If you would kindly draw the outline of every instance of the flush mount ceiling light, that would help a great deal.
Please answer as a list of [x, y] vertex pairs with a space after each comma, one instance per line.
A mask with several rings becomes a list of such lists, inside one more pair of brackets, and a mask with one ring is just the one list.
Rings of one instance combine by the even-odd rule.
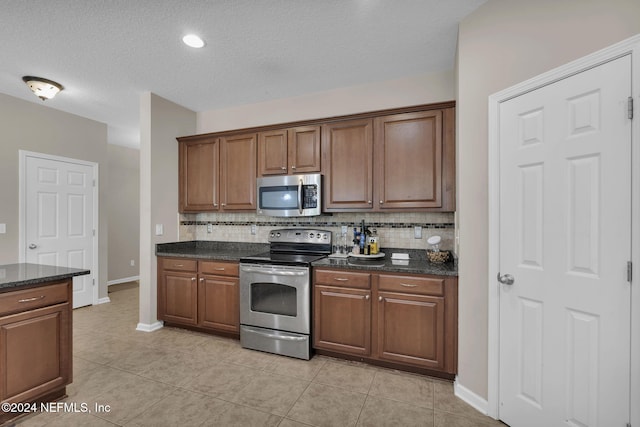
[[202, 48], [205, 44], [205, 42], [198, 36], [194, 34], [188, 34], [183, 37], [182, 40], [186, 45], [195, 48]]
[[43, 78], [31, 76], [23, 76], [23, 81], [27, 84], [34, 94], [44, 101], [52, 98], [59, 92], [65, 88], [62, 85], [54, 81]]

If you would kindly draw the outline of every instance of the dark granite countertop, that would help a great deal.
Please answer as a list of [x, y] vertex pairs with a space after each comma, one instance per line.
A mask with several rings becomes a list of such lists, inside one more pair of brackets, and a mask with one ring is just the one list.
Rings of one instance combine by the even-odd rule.
[[[327, 258], [311, 263], [315, 267], [323, 267], [360, 270], [367, 270], [419, 274], [458, 276], [457, 259], [443, 264], [432, 263], [427, 260], [425, 250], [400, 249], [382, 249], [386, 257], [378, 259], [362, 259], [350, 257], [346, 259], [339, 259]], [[193, 258], [198, 259], [237, 261], [244, 257], [264, 252], [269, 250], [269, 244], [236, 242], [202, 241], [179, 242], [156, 244], [156, 256]], [[407, 262], [399, 262], [391, 259], [393, 252], [400, 253], [408, 253], [410, 258]]]
[[85, 275], [90, 274], [90, 270], [37, 264], [23, 263], [0, 265], [0, 292], [16, 290], [22, 287], [34, 287], [32, 286], [59, 280], [64, 280], [76, 276]]
[[179, 242], [159, 244], [156, 245], [156, 256], [193, 258], [216, 260], [238, 261], [243, 257], [269, 251], [269, 244], [262, 243], [229, 242], [211, 241], [188, 241], [184, 242]]
[[[385, 254], [385, 258], [371, 259], [364, 259], [351, 257], [347, 258], [326, 258], [312, 263], [312, 267], [320, 267], [335, 268], [355, 270], [367, 270], [385, 272], [439, 275], [454, 276], [458, 276], [457, 259], [442, 264], [432, 263], [427, 260], [426, 250], [418, 250], [394, 248], [383, 248], [382, 250]], [[390, 256], [394, 253], [409, 253], [409, 261], [400, 261], [392, 260]]]

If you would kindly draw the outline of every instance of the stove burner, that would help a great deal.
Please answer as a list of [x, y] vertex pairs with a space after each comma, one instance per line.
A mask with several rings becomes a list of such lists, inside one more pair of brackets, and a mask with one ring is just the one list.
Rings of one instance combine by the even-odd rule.
[[241, 258], [239, 262], [248, 263], [261, 263], [277, 265], [308, 265], [315, 261], [325, 257], [331, 253], [332, 232], [326, 230], [306, 229], [280, 229], [271, 231], [269, 239], [270, 245], [270, 251]]

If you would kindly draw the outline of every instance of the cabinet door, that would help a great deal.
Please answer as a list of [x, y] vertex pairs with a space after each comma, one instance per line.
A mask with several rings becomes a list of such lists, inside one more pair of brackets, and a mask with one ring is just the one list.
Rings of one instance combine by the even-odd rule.
[[442, 370], [445, 366], [445, 316], [444, 297], [439, 297], [383, 292], [378, 292], [378, 299], [376, 309], [377, 320], [376, 349], [378, 359], [411, 364], [432, 369]]
[[258, 134], [258, 172], [260, 176], [275, 175], [286, 175], [288, 171], [288, 148], [287, 139], [288, 135], [287, 130], [274, 130], [276, 131], [262, 132]]
[[257, 146], [257, 134], [246, 134], [221, 138], [221, 204], [224, 211], [256, 210]]
[[321, 172], [320, 139], [320, 126], [306, 126], [289, 129], [288, 156], [290, 174], [302, 173]]
[[325, 181], [324, 186], [325, 200], [324, 211], [335, 211], [361, 209], [372, 209], [373, 193], [373, 122], [369, 119], [338, 122], [322, 126], [322, 144]]
[[0, 402], [26, 402], [71, 383], [71, 312], [69, 302], [0, 318]]
[[209, 142], [189, 143], [180, 143], [179, 148], [179, 195], [181, 212], [214, 211], [219, 209], [218, 189], [219, 185], [218, 177], [219, 171], [219, 141], [215, 139]]
[[159, 300], [159, 310], [158, 317], [162, 320], [169, 322], [188, 325], [197, 325], [197, 282], [195, 273], [186, 273], [169, 271], [165, 271], [160, 279]]
[[323, 349], [344, 353], [367, 356], [371, 354], [371, 303], [370, 298], [371, 292], [368, 290], [332, 287], [316, 285], [314, 289], [314, 334], [313, 338], [314, 348]]
[[375, 163], [376, 177], [381, 178], [376, 181], [376, 209], [405, 209], [438, 208], [442, 207], [443, 143], [442, 110], [400, 114], [375, 118]]
[[217, 276], [202, 275], [199, 279], [198, 291], [199, 317], [199, 325], [206, 328], [233, 333], [239, 333], [239, 281], [237, 278]]

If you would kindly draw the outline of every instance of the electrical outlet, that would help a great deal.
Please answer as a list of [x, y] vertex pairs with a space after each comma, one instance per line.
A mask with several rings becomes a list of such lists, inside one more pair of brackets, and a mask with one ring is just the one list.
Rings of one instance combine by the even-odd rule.
[[346, 235], [348, 231], [348, 227], [346, 226], [341, 226], [341, 233], [342, 235]]
[[207, 225], [207, 233], [212, 233], [212, 225], [213, 224], [209, 223]]
[[420, 226], [415, 226], [414, 229], [414, 238], [417, 239], [421, 239], [422, 237], [422, 227]]
[[251, 235], [256, 235], [257, 228], [256, 224], [252, 224], [251, 227]]
[[155, 235], [159, 236], [163, 235], [163, 224], [156, 224], [155, 227]]
[[135, 266], [135, 260], [133, 259], [131, 260], [130, 261], [130, 266]]
[[0, 234], [5, 234], [6, 232], [6, 224], [2, 223], [4, 224], [0, 224]]

